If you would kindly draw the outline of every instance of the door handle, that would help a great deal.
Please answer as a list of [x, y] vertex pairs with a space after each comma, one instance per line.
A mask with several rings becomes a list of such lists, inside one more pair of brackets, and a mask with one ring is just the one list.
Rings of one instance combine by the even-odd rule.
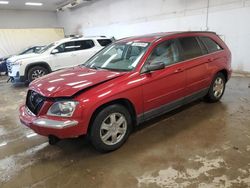
[[174, 72], [175, 73], [177, 73], [185, 71], [181, 68], [176, 69]]

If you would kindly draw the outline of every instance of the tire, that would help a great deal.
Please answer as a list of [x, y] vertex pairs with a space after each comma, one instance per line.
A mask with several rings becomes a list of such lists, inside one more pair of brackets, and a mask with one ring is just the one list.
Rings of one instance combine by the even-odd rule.
[[49, 73], [49, 71], [45, 68], [41, 66], [35, 66], [31, 68], [28, 70], [28, 81], [29, 83], [36, 79], [37, 78], [38, 78], [45, 75]]
[[132, 121], [131, 116], [127, 109], [123, 106], [118, 104], [114, 104], [107, 107], [101, 110], [95, 117], [92, 124], [91, 125], [90, 132], [89, 134], [90, 140], [95, 149], [100, 152], [109, 152], [117, 149], [121, 147], [125, 142], [128, 138], [130, 134], [132, 126]]
[[209, 89], [208, 93], [205, 98], [207, 102], [214, 103], [214, 102], [218, 102], [222, 97], [224, 93], [226, 84], [226, 80], [224, 74], [223, 74], [219, 72], [220, 73], [217, 73], [213, 80]]

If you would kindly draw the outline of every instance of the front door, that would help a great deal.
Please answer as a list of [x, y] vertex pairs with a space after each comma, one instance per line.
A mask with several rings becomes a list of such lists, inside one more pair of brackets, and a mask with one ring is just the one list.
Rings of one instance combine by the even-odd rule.
[[142, 74], [144, 81], [143, 88], [144, 110], [144, 120], [149, 119], [154, 116], [158, 115], [177, 107], [181, 105], [183, 101], [185, 93], [186, 75], [185, 68], [185, 64], [181, 63], [178, 46], [176, 40], [169, 40], [161, 43], [156, 46], [147, 60], [145, 65], [154, 63], [158, 62], [162, 62], [166, 65], [164, 69]]
[[76, 65], [78, 62], [79, 61], [75, 50], [75, 42], [73, 41], [71, 42], [67, 42], [60, 45], [55, 48], [56, 49], [58, 50], [58, 53], [54, 54], [51, 54], [51, 56], [50, 60], [53, 67], [53, 70], [57, 70], [71, 67]]

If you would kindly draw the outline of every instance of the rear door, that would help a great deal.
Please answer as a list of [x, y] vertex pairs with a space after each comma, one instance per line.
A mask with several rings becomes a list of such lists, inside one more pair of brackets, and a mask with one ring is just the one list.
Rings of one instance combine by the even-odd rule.
[[179, 50], [178, 45], [176, 40], [167, 40], [157, 45], [153, 50], [149, 56], [146, 62], [144, 68], [147, 64], [151, 64], [159, 62], [163, 62], [165, 65], [164, 69], [142, 74], [144, 82], [143, 87], [144, 115], [145, 120], [170, 110], [178, 106], [182, 105], [183, 100], [185, 93], [186, 75], [185, 68], [185, 64], [180, 62]]
[[77, 62], [76, 60], [75, 65], [83, 64], [85, 62], [92, 56], [102, 48], [100, 48], [97, 46], [95, 44], [93, 40], [78, 40], [80, 41], [75, 41], [75, 53], [77, 57]]
[[210, 77], [210, 82], [211, 82], [214, 76], [214, 73], [218, 71], [218, 67], [220, 66], [224, 66], [228, 61], [227, 56], [223, 54], [223, 48], [212, 39], [211, 38], [206, 36], [201, 36], [203, 37], [199, 37], [199, 39], [201, 42], [205, 47], [208, 53], [206, 56], [208, 63], [208, 71], [207, 73]]
[[181, 49], [181, 58], [185, 65], [187, 79], [186, 92], [185, 96], [190, 96], [191, 100], [196, 95], [204, 94], [201, 92], [207, 92], [204, 90], [208, 87], [209, 83], [209, 77], [207, 73], [208, 71], [208, 60], [205, 54], [207, 53], [205, 48], [204, 47], [199, 41], [197, 37], [190, 36], [192, 37], [190, 37], [178, 38]]

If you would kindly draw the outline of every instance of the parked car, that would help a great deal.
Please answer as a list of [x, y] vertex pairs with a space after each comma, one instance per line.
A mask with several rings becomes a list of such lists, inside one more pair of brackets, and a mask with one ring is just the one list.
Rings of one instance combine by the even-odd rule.
[[3, 57], [5, 58], [1, 58], [0, 61], [0, 76], [1, 74], [1, 73], [5, 73], [7, 75], [8, 74], [7, 70], [6, 61], [7, 58]]
[[111, 39], [104, 37], [92, 37], [88, 38], [84, 37], [75, 37], [71, 38], [66, 38], [48, 45], [43, 49], [37, 52], [21, 58], [12, 58], [8, 59], [7, 63], [8, 67], [8, 74], [11, 78], [13, 82], [27, 82], [29, 83], [35, 79], [45, 75], [49, 73], [60, 69], [72, 67], [80, 64], [84, 62], [105, 46], [111, 43], [112, 41]]
[[17, 55], [5, 57], [1, 59], [0, 60], [0, 73], [2, 72], [6, 72], [4, 73], [8, 74], [7, 63], [7, 59], [10, 58], [14, 59], [15, 56], [15, 59], [21, 59], [25, 57], [24, 55], [28, 54], [35, 53], [41, 50], [44, 46], [31, 46], [33, 47], [29, 47], [22, 51]]
[[105, 152], [117, 149], [126, 141], [134, 127], [145, 121], [203, 97], [210, 102], [216, 102], [220, 100], [224, 92], [226, 84], [231, 74], [231, 53], [225, 43], [214, 32], [174, 32], [172, 33], [162, 33], [122, 39], [105, 48], [91, 58], [83, 65], [51, 74], [33, 81], [30, 86], [27, 95], [26, 104], [20, 107], [20, 119], [22, 123], [41, 135], [48, 136], [50, 144], [54, 144], [60, 139], [76, 137], [87, 134], [96, 150]]

